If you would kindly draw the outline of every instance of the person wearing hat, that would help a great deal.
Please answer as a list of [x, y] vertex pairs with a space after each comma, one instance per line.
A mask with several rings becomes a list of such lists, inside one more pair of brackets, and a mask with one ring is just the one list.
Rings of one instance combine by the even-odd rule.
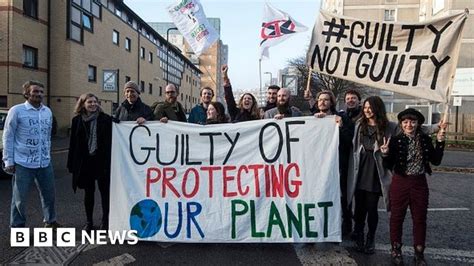
[[445, 135], [446, 123], [441, 124], [441, 130], [438, 131], [435, 144], [434, 146], [430, 136], [422, 132], [421, 127], [425, 120], [424, 116], [418, 111], [412, 108], [408, 108], [398, 114], [399, 125], [402, 131], [401, 133], [388, 139], [384, 139], [383, 144], [380, 148], [383, 156], [383, 163], [386, 168], [393, 171], [392, 181], [389, 195], [391, 207], [390, 224], [390, 235], [392, 247], [391, 254], [392, 263], [398, 265], [404, 264], [401, 252], [403, 227], [403, 223], [409, 205], [413, 222], [413, 229], [415, 260], [415, 265], [426, 265], [423, 254], [425, 247], [428, 200], [429, 191], [426, 179], [426, 174], [431, 175], [432, 172], [430, 164], [439, 165], [442, 160], [445, 142]]
[[117, 109], [114, 116], [115, 119], [121, 121], [135, 121], [139, 124], [143, 124], [148, 120], [153, 120], [153, 112], [151, 108], [147, 105], [141, 101], [140, 94], [139, 86], [134, 81], [130, 81], [125, 84], [124, 89], [124, 93], [125, 99], [122, 103]]

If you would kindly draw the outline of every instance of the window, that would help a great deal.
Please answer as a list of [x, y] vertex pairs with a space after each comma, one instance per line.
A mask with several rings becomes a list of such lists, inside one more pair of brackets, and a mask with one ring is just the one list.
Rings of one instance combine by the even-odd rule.
[[140, 56], [143, 60], [145, 57], [145, 48], [143, 47], [141, 47], [140, 52]]
[[38, 0], [23, 0], [23, 10], [24, 14], [30, 17], [37, 19], [38, 17]]
[[396, 10], [394, 9], [389, 9], [384, 11], [384, 21], [396, 21]]
[[153, 53], [151, 52], [149, 52], [148, 60], [151, 64], [153, 61]]
[[152, 94], [153, 92], [153, 88], [152, 83], [149, 83], [148, 90], [149, 88], [149, 94]]
[[131, 80], [130, 76], [125, 76], [125, 83]]
[[115, 30], [113, 30], [113, 43], [117, 45], [119, 45], [119, 32]]
[[159, 96], [162, 96], [162, 86], [159, 86]]
[[4, 95], [0, 96], [0, 107], [5, 108], [7, 107], [7, 96], [2, 96]]
[[93, 2], [92, 5], [92, 14], [96, 17], [100, 19], [101, 17], [101, 8], [100, 4]]
[[96, 82], [97, 80], [97, 70], [96, 66], [90, 65], [88, 67], [88, 81], [91, 82]]
[[145, 88], [144, 90], [145, 84], [144, 80], [143, 82], [142, 80], [140, 83], [140, 92], [144, 92]]
[[125, 38], [125, 49], [130, 52], [131, 50], [131, 39], [127, 38]]
[[82, 6], [84, 9], [85, 10], [89, 12], [91, 12], [91, 0], [82, 0]]
[[120, 11], [117, 7], [115, 10], [115, 14], [120, 17], [121, 17], [122, 14], [121, 9]]
[[38, 50], [35, 48], [29, 46], [23, 45], [23, 65], [24, 67], [37, 69], [38, 67]]
[[92, 32], [93, 28], [92, 27], [92, 17], [84, 13], [83, 13], [82, 17], [83, 23], [83, 27], [88, 30]]

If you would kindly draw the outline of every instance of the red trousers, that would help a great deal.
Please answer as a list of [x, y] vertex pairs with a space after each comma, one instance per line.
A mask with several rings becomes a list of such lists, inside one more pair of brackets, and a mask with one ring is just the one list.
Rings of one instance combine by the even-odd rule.
[[425, 176], [408, 177], [396, 174], [393, 174], [390, 190], [390, 202], [391, 206], [390, 225], [390, 233], [391, 243], [402, 243], [403, 224], [406, 214], [409, 205], [413, 223], [413, 228], [414, 246], [425, 246], [426, 232], [426, 226], [429, 191]]

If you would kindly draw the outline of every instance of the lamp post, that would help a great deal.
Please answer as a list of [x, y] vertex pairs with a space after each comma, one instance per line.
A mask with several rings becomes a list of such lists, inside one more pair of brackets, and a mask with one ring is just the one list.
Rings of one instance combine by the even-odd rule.
[[169, 32], [172, 30], [178, 30], [178, 28], [174, 27], [170, 28], [168, 28], [166, 34], [167, 49], [166, 66], [166, 85], [168, 85], [169, 81], [169, 76], [168, 78], [169, 72], [169, 50], [170, 46], [169, 41]]

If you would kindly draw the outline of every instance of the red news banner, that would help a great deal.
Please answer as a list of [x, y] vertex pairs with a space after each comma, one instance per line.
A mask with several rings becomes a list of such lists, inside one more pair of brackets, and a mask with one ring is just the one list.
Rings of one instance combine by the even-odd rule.
[[114, 125], [112, 158], [110, 230], [136, 230], [140, 239], [152, 241], [197, 242], [330, 242], [341, 241], [340, 222], [340, 195], [338, 165], [338, 129], [333, 117], [318, 119], [310, 117], [279, 120], [272, 119], [233, 124], [211, 125], [205, 126], [176, 122], [161, 123], [153, 122], [142, 125], [124, 122]]

